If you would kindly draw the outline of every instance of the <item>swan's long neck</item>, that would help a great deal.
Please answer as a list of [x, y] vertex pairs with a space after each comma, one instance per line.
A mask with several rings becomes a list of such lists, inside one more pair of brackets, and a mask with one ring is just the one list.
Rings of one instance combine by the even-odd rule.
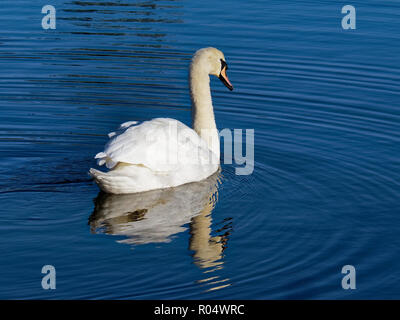
[[190, 69], [189, 82], [190, 80], [190, 91], [192, 103], [192, 127], [203, 140], [205, 140], [209, 147], [219, 159], [220, 153], [219, 137], [216, 125], [213, 108], [210, 86], [210, 79], [208, 73], [203, 70], [200, 66], [193, 62]]

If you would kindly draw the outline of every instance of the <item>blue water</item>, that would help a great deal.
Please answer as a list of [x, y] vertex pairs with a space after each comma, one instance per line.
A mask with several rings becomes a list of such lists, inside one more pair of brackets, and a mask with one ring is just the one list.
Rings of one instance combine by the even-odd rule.
[[[48, 0], [57, 10], [57, 30], [41, 29], [43, 2], [1, 0], [0, 8], [0, 299], [371, 299], [400, 298], [400, 63], [400, 2], [392, 0], [352, 1], [357, 10], [357, 30], [343, 30], [341, 25], [343, 2], [327, 0], [259, 1], [98, 1]], [[231, 93], [215, 78], [211, 82], [218, 128], [255, 129], [255, 168], [252, 175], [235, 176], [235, 165], [224, 164], [218, 179], [198, 189], [187, 188], [130, 198], [98, 196], [98, 188], [87, 175], [88, 169], [96, 165], [93, 156], [103, 148], [109, 132], [125, 121], [171, 116], [190, 125], [190, 101], [187, 82], [187, 69], [193, 52], [204, 46], [215, 46], [225, 53], [235, 90]], [[357, 290], [343, 290], [341, 268], [348, 263], [356, 268]], [[48, 263], [56, 268], [56, 290], [43, 290], [41, 268]], [[213, 203], [202, 207], [201, 192], [214, 193]], [[189, 209], [182, 207], [182, 199], [190, 199]], [[144, 209], [157, 202], [158, 211]]]

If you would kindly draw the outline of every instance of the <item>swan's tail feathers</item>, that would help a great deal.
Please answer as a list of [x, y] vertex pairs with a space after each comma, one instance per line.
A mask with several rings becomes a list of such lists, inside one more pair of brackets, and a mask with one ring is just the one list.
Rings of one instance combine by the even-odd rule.
[[101, 152], [97, 154], [96, 153], [95, 159], [97, 159], [97, 162], [99, 166], [106, 164], [106, 167], [110, 169], [114, 167], [117, 163], [110, 158], [106, 153], [102, 152]]
[[103, 191], [107, 193], [117, 194], [126, 193], [133, 193], [132, 186], [132, 177], [129, 177], [115, 174], [114, 171], [104, 172], [91, 168], [89, 171], [90, 176], [93, 178], [100, 188]]

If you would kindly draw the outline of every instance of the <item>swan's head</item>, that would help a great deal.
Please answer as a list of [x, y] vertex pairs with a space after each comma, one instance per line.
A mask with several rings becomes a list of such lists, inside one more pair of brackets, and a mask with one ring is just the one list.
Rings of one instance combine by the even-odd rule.
[[200, 49], [193, 56], [191, 65], [191, 69], [195, 68], [199, 68], [203, 71], [207, 72], [207, 74], [213, 75], [218, 77], [229, 90], [233, 90], [233, 86], [230, 82], [226, 73], [228, 66], [225, 59], [224, 55], [221, 51], [217, 49], [212, 47]]

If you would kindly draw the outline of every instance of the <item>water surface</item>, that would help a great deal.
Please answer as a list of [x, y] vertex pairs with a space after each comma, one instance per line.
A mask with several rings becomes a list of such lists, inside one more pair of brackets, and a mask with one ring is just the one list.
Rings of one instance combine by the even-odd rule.
[[[57, 30], [41, 29], [41, 2], [3, 0], [0, 5], [0, 238], [0, 299], [322, 299], [399, 298], [400, 290], [400, 204], [400, 173], [399, 34], [400, 4], [393, 0], [352, 2], [357, 10], [357, 29], [346, 31], [341, 28], [341, 2], [335, 1], [213, 1], [85, 1], [55, 0], [50, 2], [57, 8]], [[229, 76], [236, 89], [230, 93], [216, 78], [211, 81], [218, 128], [255, 128], [255, 170], [250, 176], [235, 176], [235, 165], [223, 165], [221, 173], [200, 184], [138, 196], [109, 196], [101, 194], [86, 172], [95, 165], [94, 156], [107, 141], [107, 134], [127, 120], [145, 120], [157, 117], [173, 117], [190, 125], [190, 103], [187, 81], [187, 69], [193, 52], [204, 46], [216, 46], [224, 52], [229, 64]], [[47, 263], [57, 269], [57, 290], [47, 292], [41, 288], [41, 267]], [[341, 267], [347, 264], [355, 265], [357, 272], [357, 290], [341, 289]]]

